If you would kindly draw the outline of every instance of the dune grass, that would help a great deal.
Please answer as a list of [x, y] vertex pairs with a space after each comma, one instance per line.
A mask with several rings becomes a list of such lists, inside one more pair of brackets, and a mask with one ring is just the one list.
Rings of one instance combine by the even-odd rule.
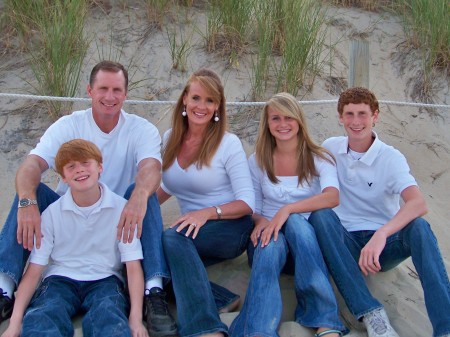
[[450, 9], [450, 4], [448, 0], [397, 0], [400, 6], [404, 25], [404, 29], [409, 41], [413, 46], [422, 51], [423, 62], [425, 73], [429, 74], [434, 69], [443, 69], [450, 75], [450, 21], [449, 17]]
[[[36, 80], [29, 82], [38, 95], [64, 96], [74, 97], [77, 92], [84, 59], [88, 46], [88, 42], [84, 36], [83, 31], [87, 7], [86, 1], [80, 0], [74, 1], [52, 0], [29, 1], [15, 0], [6, 0], [6, 6], [12, 23], [24, 42], [25, 48], [29, 56], [29, 63]], [[65, 102], [46, 101], [49, 113], [54, 119], [69, 112], [73, 104]]]

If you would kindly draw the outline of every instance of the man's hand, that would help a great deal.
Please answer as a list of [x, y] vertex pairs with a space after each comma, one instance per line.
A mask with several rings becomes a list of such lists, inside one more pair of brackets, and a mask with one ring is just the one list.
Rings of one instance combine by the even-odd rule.
[[359, 265], [362, 272], [366, 276], [370, 273], [375, 274], [381, 270], [381, 266], [379, 260], [379, 258], [386, 244], [386, 240], [387, 238], [382, 231], [377, 230], [369, 241], [361, 251], [359, 261]]
[[17, 214], [17, 221], [18, 225], [17, 230], [17, 239], [18, 243], [23, 245], [24, 249], [28, 249], [30, 252], [33, 248], [33, 244], [34, 236], [36, 239], [36, 248], [40, 248], [42, 235], [41, 232], [41, 218], [39, 210], [37, 205], [30, 205], [30, 206], [19, 208]]
[[130, 198], [126, 204], [122, 212], [117, 228], [117, 239], [122, 241], [124, 243], [131, 243], [134, 237], [134, 234], [137, 228], [137, 238], [140, 238], [142, 233], [142, 227], [143, 219], [145, 215], [147, 210], [147, 206], [148, 198], [146, 194], [140, 193], [135, 189], [132, 194]]

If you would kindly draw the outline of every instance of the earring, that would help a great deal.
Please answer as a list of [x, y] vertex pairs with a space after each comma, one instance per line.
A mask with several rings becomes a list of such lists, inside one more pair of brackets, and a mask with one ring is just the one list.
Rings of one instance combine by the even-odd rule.
[[216, 122], [220, 121], [219, 120], [218, 112], [216, 111], [215, 110], [215, 114], [214, 121]]
[[187, 114], [186, 110], [186, 106], [183, 106], [183, 110], [181, 114], [182, 114], [182, 115], [184, 118]]
[[375, 127], [375, 123], [374, 124], [373, 122], [372, 127]]

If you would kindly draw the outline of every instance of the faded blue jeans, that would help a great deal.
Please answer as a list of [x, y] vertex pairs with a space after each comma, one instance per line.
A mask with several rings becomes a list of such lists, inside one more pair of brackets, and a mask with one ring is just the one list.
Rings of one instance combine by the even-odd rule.
[[[155, 193], [148, 200], [146, 215], [143, 221], [143, 227], [141, 239], [144, 257], [143, 266], [145, 280], [158, 276], [169, 278], [168, 270], [164, 256], [162, 245], [162, 234], [163, 228], [160, 207]], [[17, 210], [18, 198], [16, 194], [14, 199], [8, 216], [0, 234], [0, 272], [5, 274], [12, 278], [17, 286], [22, 276], [30, 252], [17, 242]], [[37, 196], [38, 206], [41, 213], [51, 204], [61, 197], [45, 184], [40, 183], [37, 190]], [[130, 186], [125, 194], [125, 198], [128, 200], [134, 187], [134, 184]]]
[[221, 332], [227, 335], [229, 328], [220, 320], [213, 292], [210, 285], [205, 267], [214, 263], [238, 257], [245, 251], [253, 225], [251, 216], [245, 216], [234, 220], [210, 220], [203, 225], [195, 239], [185, 236], [186, 228], [179, 233], [174, 229], [168, 229], [163, 234], [163, 245], [166, 258], [170, 270], [177, 308], [179, 336], [197, 336], [209, 333]]
[[[433, 327], [433, 337], [442, 336], [450, 333], [450, 283], [436, 239], [428, 223], [422, 218], [416, 218], [401, 230], [388, 238], [386, 245], [380, 257], [380, 263], [383, 271], [390, 270], [407, 258], [411, 256], [414, 265], [420, 278], [424, 292], [425, 302], [428, 314]], [[359, 320], [366, 314], [382, 306], [370, 293], [358, 265], [359, 258], [361, 250], [373, 236], [374, 231], [362, 231], [348, 232], [342, 225], [337, 215], [329, 208], [312, 213], [309, 219], [314, 228], [328, 268], [351, 313]]]
[[294, 269], [295, 290], [297, 305], [295, 312], [295, 321], [302, 325], [313, 328], [325, 327], [342, 331], [345, 329], [338, 316], [338, 305], [329, 280], [327, 270], [313, 228], [301, 214], [291, 214], [283, 226], [276, 241], [271, 240], [268, 246], [261, 248], [260, 244], [256, 247], [252, 256], [253, 246], [249, 247], [249, 259], [252, 264], [251, 274], [244, 304], [240, 313], [233, 322], [230, 328], [230, 335], [234, 337], [241, 337], [260, 336], [269, 337], [278, 336], [277, 330], [280, 323], [283, 307], [279, 281], [279, 277], [282, 270], [291, 273]]
[[82, 321], [83, 335], [87, 337], [101, 336], [116, 337], [131, 337], [131, 332], [128, 323], [128, 300], [124, 294], [123, 284], [115, 275], [104, 279], [93, 281], [77, 281], [63, 276], [50, 276], [43, 281], [36, 291], [24, 316], [21, 337], [49, 337], [74, 336], [74, 330], [71, 318], [79, 312], [85, 313]]

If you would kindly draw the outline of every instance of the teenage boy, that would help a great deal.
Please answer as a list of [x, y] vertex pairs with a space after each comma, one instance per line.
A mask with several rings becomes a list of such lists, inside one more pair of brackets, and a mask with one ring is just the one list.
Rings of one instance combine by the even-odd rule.
[[112, 191], [128, 200], [117, 223], [117, 237], [122, 238], [123, 242], [131, 242], [137, 230], [137, 237], [141, 239], [144, 257], [143, 264], [145, 283], [145, 318], [150, 334], [156, 337], [169, 336], [177, 333], [175, 321], [168, 310], [163, 288], [163, 278], [169, 279], [169, 273], [165, 260], [161, 240], [163, 228], [160, 208], [155, 192], [160, 183], [161, 173], [160, 135], [156, 127], [144, 118], [125, 112], [122, 108], [127, 96], [128, 82], [128, 71], [119, 63], [108, 61], [101, 61], [92, 69], [87, 87], [87, 91], [92, 100], [92, 107], [85, 110], [76, 111], [59, 119], [48, 128], [37, 145], [24, 160], [17, 171], [15, 180], [17, 194], [0, 235], [0, 323], [11, 315], [14, 290], [21, 278], [35, 238], [35, 244], [38, 249], [41, 243], [41, 213], [52, 203], [65, 193], [67, 185], [61, 180], [55, 192], [40, 181], [43, 173], [49, 168], [54, 168], [55, 155], [62, 144], [73, 139], [86, 139], [97, 145], [103, 155], [105, 172], [99, 180], [108, 186]]
[[[79, 311], [86, 312], [83, 321], [83, 331], [86, 336], [123, 336], [144, 337], [149, 335], [142, 323], [142, 315], [144, 280], [140, 261], [143, 257], [140, 240], [136, 238], [130, 243], [124, 243], [116, 239], [116, 227], [126, 200], [109, 190], [107, 186], [98, 181], [103, 169], [101, 151], [92, 143], [78, 138], [61, 145], [55, 159], [55, 166], [62, 179], [69, 187], [68, 191], [58, 200], [53, 203], [42, 213], [41, 222], [42, 235], [40, 248], [34, 247], [30, 256], [30, 263], [19, 285], [9, 327], [1, 337], [28, 336], [69, 336], [74, 334], [71, 318]], [[122, 263], [126, 264], [127, 276], [130, 293], [131, 310], [127, 321], [128, 304], [124, 292], [123, 279], [121, 275]], [[32, 300], [31, 299], [44, 271], [43, 280]]]
[[[310, 222], [315, 227], [317, 238], [329, 270], [350, 311], [358, 319], [362, 319], [367, 329], [369, 337], [389, 337], [398, 336], [390, 324], [383, 306], [369, 292], [363, 276], [391, 269], [410, 256], [419, 275], [424, 291], [426, 308], [433, 327], [433, 337], [450, 336], [450, 283], [436, 239], [427, 221], [421, 218], [427, 211], [427, 206], [404, 156], [396, 149], [382, 142], [372, 129], [377, 121], [379, 114], [379, 106], [375, 94], [364, 88], [351, 88], [341, 94], [338, 103], [339, 119], [347, 132], [347, 137], [333, 137], [325, 141], [323, 145], [333, 154], [336, 160], [340, 189], [340, 205], [333, 211], [329, 209], [316, 212], [311, 215]], [[400, 198], [404, 201], [400, 207]]]

